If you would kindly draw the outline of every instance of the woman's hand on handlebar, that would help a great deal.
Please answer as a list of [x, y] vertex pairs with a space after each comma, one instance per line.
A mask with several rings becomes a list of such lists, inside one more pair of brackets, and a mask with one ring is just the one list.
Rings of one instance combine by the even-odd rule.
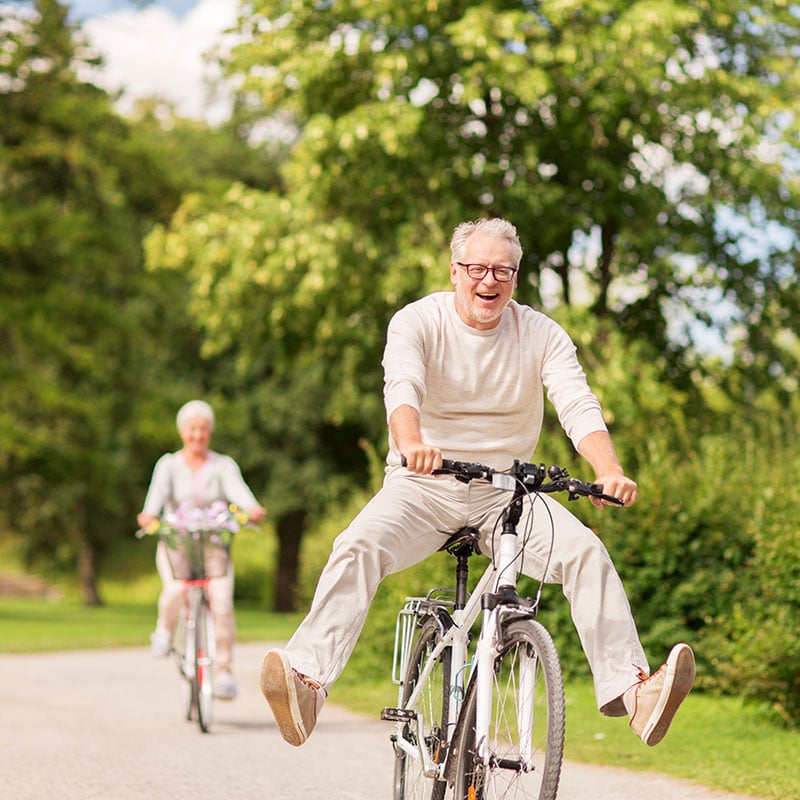
[[158, 515], [145, 513], [144, 512], [137, 514], [137, 523], [140, 529], [146, 528], [152, 521], [156, 519]]
[[253, 523], [259, 523], [265, 519], [267, 513], [265, 508], [257, 504], [247, 509], [248, 520]]
[[410, 471], [419, 474], [431, 474], [435, 469], [439, 469], [442, 464], [442, 455], [441, 450], [435, 447], [420, 443], [404, 446], [402, 453], [402, 459], [403, 465]]

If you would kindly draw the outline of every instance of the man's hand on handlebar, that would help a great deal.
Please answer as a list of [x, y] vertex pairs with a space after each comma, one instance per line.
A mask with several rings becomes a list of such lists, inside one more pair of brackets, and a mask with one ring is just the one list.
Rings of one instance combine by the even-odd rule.
[[419, 474], [431, 474], [435, 469], [439, 469], [442, 464], [442, 454], [440, 449], [421, 443], [418, 444], [408, 445], [403, 448], [402, 458], [403, 464], [409, 471]]
[[[617, 498], [623, 502], [624, 506], [631, 506], [637, 501], [637, 483], [620, 472], [619, 474], [599, 475], [594, 482], [602, 487], [603, 493]], [[602, 499], [594, 496], [589, 496], [590, 502], [597, 508], [602, 509], [608, 505], [614, 505]]]

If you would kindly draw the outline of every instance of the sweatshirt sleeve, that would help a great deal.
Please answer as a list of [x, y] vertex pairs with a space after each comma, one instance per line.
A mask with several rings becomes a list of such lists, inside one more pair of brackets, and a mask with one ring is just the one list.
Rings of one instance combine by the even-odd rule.
[[246, 483], [239, 467], [235, 460], [228, 456], [220, 456], [220, 475], [223, 491], [226, 499], [240, 508], [246, 510], [258, 504], [254, 494]]
[[542, 373], [542, 380], [547, 389], [548, 398], [556, 410], [560, 424], [576, 449], [581, 440], [591, 432], [607, 430], [599, 400], [589, 387], [585, 373], [577, 357], [576, 348], [568, 334], [557, 323], [553, 323], [548, 339]]
[[159, 458], [155, 465], [142, 510], [146, 514], [158, 515], [162, 513], [170, 497], [172, 489], [171, 481], [172, 463], [173, 454], [167, 453]]
[[408, 405], [419, 411], [425, 395], [425, 374], [423, 338], [420, 329], [420, 321], [416, 313], [407, 307], [397, 312], [390, 321], [387, 332], [387, 339], [382, 363], [384, 371], [384, 399], [387, 421], [399, 406]]

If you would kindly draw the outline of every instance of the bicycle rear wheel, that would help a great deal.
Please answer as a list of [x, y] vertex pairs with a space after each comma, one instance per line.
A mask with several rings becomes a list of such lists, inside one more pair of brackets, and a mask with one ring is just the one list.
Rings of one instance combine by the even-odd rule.
[[471, 682], [462, 712], [464, 716], [453, 755], [457, 758], [454, 800], [498, 800], [504, 798], [535, 800], [554, 800], [557, 792], [563, 755], [565, 716], [563, 681], [556, 648], [547, 630], [534, 619], [504, 622], [501, 627], [502, 643], [493, 668], [487, 764], [479, 756], [476, 738], [477, 688], [475, 680]]
[[[417, 701], [410, 709], [422, 715], [421, 730], [424, 745], [436, 763], [440, 763], [444, 760], [446, 744], [445, 729], [448, 715], [451, 662], [451, 650], [448, 646], [436, 661]], [[447, 784], [425, 775], [419, 753], [418, 724], [409, 722], [402, 727], [402, 738], [418, 752], [415, 757], [396, 746], [396, 755], [394, 779], [394, 800], [442, 800]], [[429, 618], [424, 623], [403, 680], [403, 707], [416, 687], [420, 674], [430, 653], [440, 641], [440, 628], [436, 620]]]
[[198, 592], [194, 601], [195, 641], [195, 656], [193, 690], [193, 698], [201, 731], [205, 733], [209, 731], [213, 714], [214, 690], [213, 672], [215, 653], [215, 640], [213, 620], [206, 592]]

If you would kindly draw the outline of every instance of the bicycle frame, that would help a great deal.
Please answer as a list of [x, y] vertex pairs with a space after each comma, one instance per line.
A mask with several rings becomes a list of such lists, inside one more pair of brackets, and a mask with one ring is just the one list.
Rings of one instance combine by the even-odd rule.
[[[179, 666], [182, 675], [191, 681], [195, 677], [194, 670], [194, 659], [186, 659], [186, 654], [194, 651], [196, 646], [198, 621], [195, 616], [194, 609], [200, 601], [194, 597], [200, 593], [205, 594], [209, 601], [210, 608], [210, 599], [208, 592], [211, 578], [183, 580], [183, 611], [186, 616], [186, 642], [187, 646], [183, 654], [179, 654]], [[203, 665], [213, 664], [216, 655], [215, 650], [215, 642], [213, 638], [209, 643], [208, 651], [203, 658]]]
[[[446, 737], [448, 742], [452, 741], [466, 687], [465, 672], [470, 666], [467, 660], [468, 642], [471, 628], [482, 613], [481, 633], [476, 647], [478, 704], [477, 741], [481, 743], [480, 756], [486, 764], [489, 756], [486, 745], [489, 727], [491, 676], [492, 667], [497, 650], [497, 635], [501, 615], [508, 614], [523, 617], [535, 616], [534, 607], [526, 608], [497, 604], [490, 608], [484, 608], [484, 597], [504, 589], [515, 592], [517, 579], [517, 535], [515, 530], [501, 534], [500, 555], [496, 566], [489, 563], [463, 608], [448, 612], [454, 624], [445, 631], [440, 619], [442, 638], [428, 656], [414, 689], [403, 705], [411, 708], [415, 707], [437, 660], [446, 648], [451, 648], [450, 702], [448, 712]], [[419, 711], [414, 723], [417, 727], [416, 749], [400, 734], [404, 722], [398, 722], [396, 745], [412, 758], [420, 759], [426, 777], [442, 779], [447, 772], [449, 758], [437, 765], [429, 751], [421, 734], [422, 719]], [[429, 610], [446, 607], [438, 600], [427, 598], [409, 598], [403, 613], [416, 616], [424, 605]], [[404, 674], [410, 652], [411, 636], [403, 636], [398, 624], [395, 643], [402, 648], [399, 656], [399, 673]], [[532, 720], [533, 711], [528, 693], [521, 693], [520, 720]], [[525, 754], [530, 757], [530, 740]], [[392, 673], [398, 671], [397, 664]], [[400, 695], [398, 703], [403, 703]]]
[[216, 657], [216, 641], [211, 609], [210, 583], [213, 578], [225, 575], [229, 568], [230, 539], [246, 521], [235, 506], [218, 501], [205, 508], [187, 507], [184, 503], [173, 512], [153, 519], [135, 534], [139, 538], [148, 535], [157, 535], [167, 559], [173, 578], [181, 583], [182, 606], [170, 645], [179, 671], [191, 688], [186, 719], [191, 719], [196, 707], [199, 726], [204, 733], [208, 731], [214, 701], [213, 674]]

